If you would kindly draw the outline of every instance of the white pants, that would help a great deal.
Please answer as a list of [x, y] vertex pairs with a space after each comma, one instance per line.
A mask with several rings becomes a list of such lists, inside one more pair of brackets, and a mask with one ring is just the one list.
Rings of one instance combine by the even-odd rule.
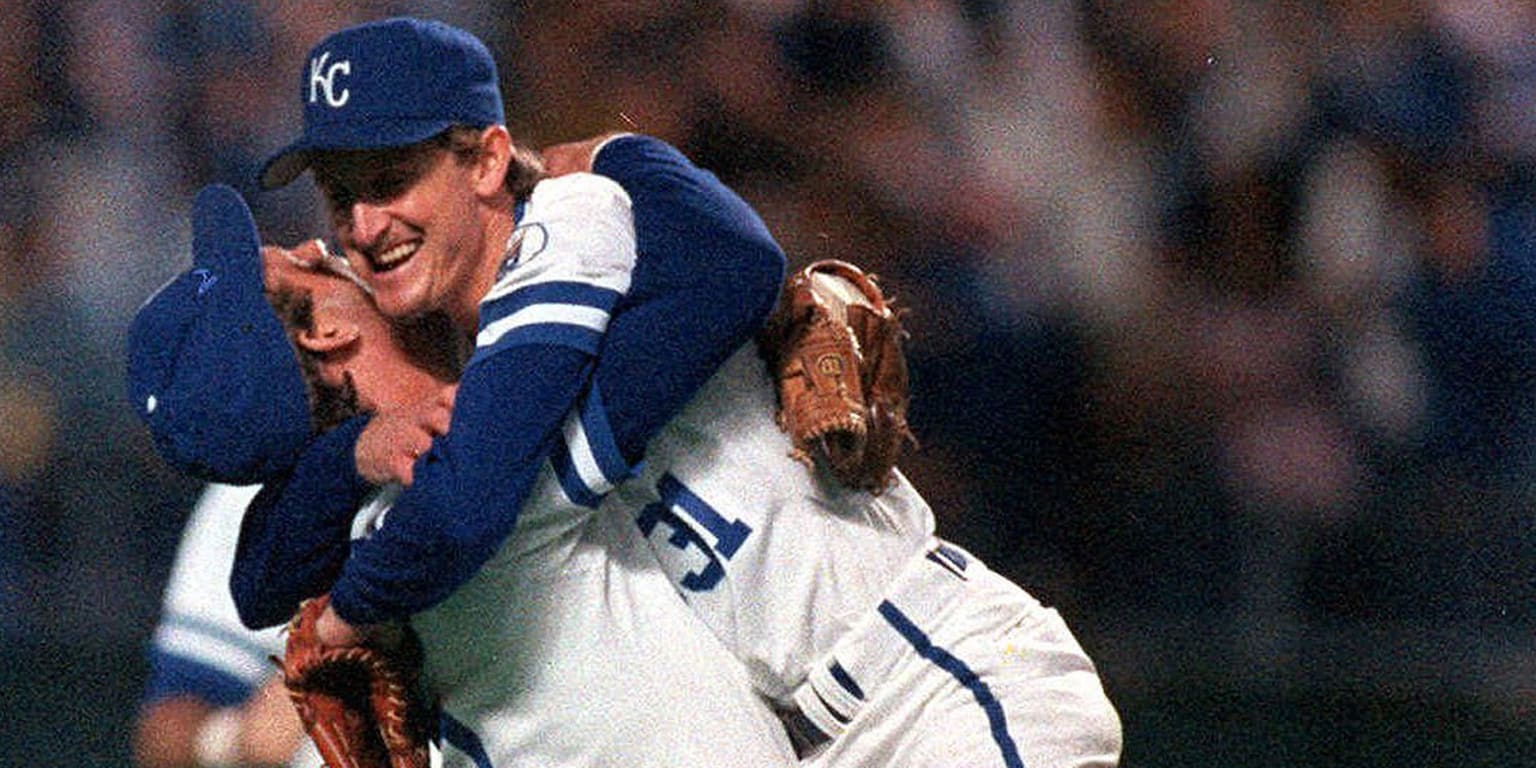
[[943, 557], [934, 553], [909, 568], [901, 586], [833, 651], [795, 695], [803, 704], [818, 699], [847, 720], [823, 731], [837, 732], [802, 763], [822, 768], [882, 766], [904, 768], [1107, 768], [1117, 765], [1122, 745], [1121, 725], [1093, 665], [1058, 613], [959, 549], [946, 544]]

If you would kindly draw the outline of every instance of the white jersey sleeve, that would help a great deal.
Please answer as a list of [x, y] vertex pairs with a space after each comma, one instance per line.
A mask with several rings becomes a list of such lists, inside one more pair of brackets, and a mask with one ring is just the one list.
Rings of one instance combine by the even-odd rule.
[[616, 302], [628, 291], [637, 256], [630, 198], [616, 182], [593, 174], [573, 174], [539, 182], [521, 213], [497, 281], [481, 302], [475, 357], [483, 357], [510, 346], [531, 343], [561, 344], [595, 354]]
[[[605, 177], [580, 172], [539, 182], [519, 217], [506, 260], [495, 284], [482, 301], [474, 361], [519, 344], [557, 344], [596, 354], [617, 302], [629, 291], [638, 255], [631, 199], [621, 186]], [[564, 497], [582, 506], [595, 507], [599, 498], [630, 473], [630, 468], [612, 447], [600, 394], [594, 389], [584, 392], [565, 421], [560, 442], [552, 458]], [[533, 504], [526, 509], [542, 511], [553, 508], [549, 505]]]
[[[268, 657], [283, 650], [278, 628], [254, 632], [244, 627], [238, 617], [228, 585], [243, 513], [260, 486], [231, 486], [214, 484], [204, 491], [186, 524], [164, 597], [161, 617], [153, 635], [151, 651], [159, 679], [152, 679], [148, 696], [160, 696], [181, 693], [222, 699], [212, 703], [227, 705], [258, 687], [273, 671]], [[165, 674], [167, 667], [176, 667], [176, 674]]]

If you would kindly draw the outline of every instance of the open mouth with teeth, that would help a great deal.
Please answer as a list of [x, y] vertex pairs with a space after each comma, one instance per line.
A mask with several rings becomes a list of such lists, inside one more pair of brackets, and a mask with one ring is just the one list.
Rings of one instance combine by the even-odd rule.
[[369, 254], [368, 259], [371, 270], [375, 273], [385, 273], [396, 269], [411, 259], [420, 247], [420, 243], [416, 241], [399, 244], [380, 252]]

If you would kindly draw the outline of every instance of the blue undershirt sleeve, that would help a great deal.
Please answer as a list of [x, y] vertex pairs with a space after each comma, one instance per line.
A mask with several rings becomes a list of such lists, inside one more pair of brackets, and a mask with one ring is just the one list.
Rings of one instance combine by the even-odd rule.
[[312, 440], [290, 477], [265, 484], [244, 514], [229, 586], [242, 624], [254, 630], [285, 623], [294, 614], [301, 600], [326, 592], [348, 554], [351, 523], [355, 513], [372, 488], [356, 474], [353, 448], [368, 419], [359, 416]]

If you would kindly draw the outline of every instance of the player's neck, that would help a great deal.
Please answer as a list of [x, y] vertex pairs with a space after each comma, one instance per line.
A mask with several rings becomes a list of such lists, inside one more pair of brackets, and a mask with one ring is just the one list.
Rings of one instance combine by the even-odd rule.
[[515, 226], [510, 199], [505, 206], [498, 205], [484, 209], [487, 218], [483, 231], [483, 236], [478, 246], [478, 255], [467, 283], [467, 290], [460, 294], [449, 310], [450, 319], [460, 332], [472, 336], [478, 331], [478, 313], [480, 302], [493, 287], [508, 253], [509, 242]]

